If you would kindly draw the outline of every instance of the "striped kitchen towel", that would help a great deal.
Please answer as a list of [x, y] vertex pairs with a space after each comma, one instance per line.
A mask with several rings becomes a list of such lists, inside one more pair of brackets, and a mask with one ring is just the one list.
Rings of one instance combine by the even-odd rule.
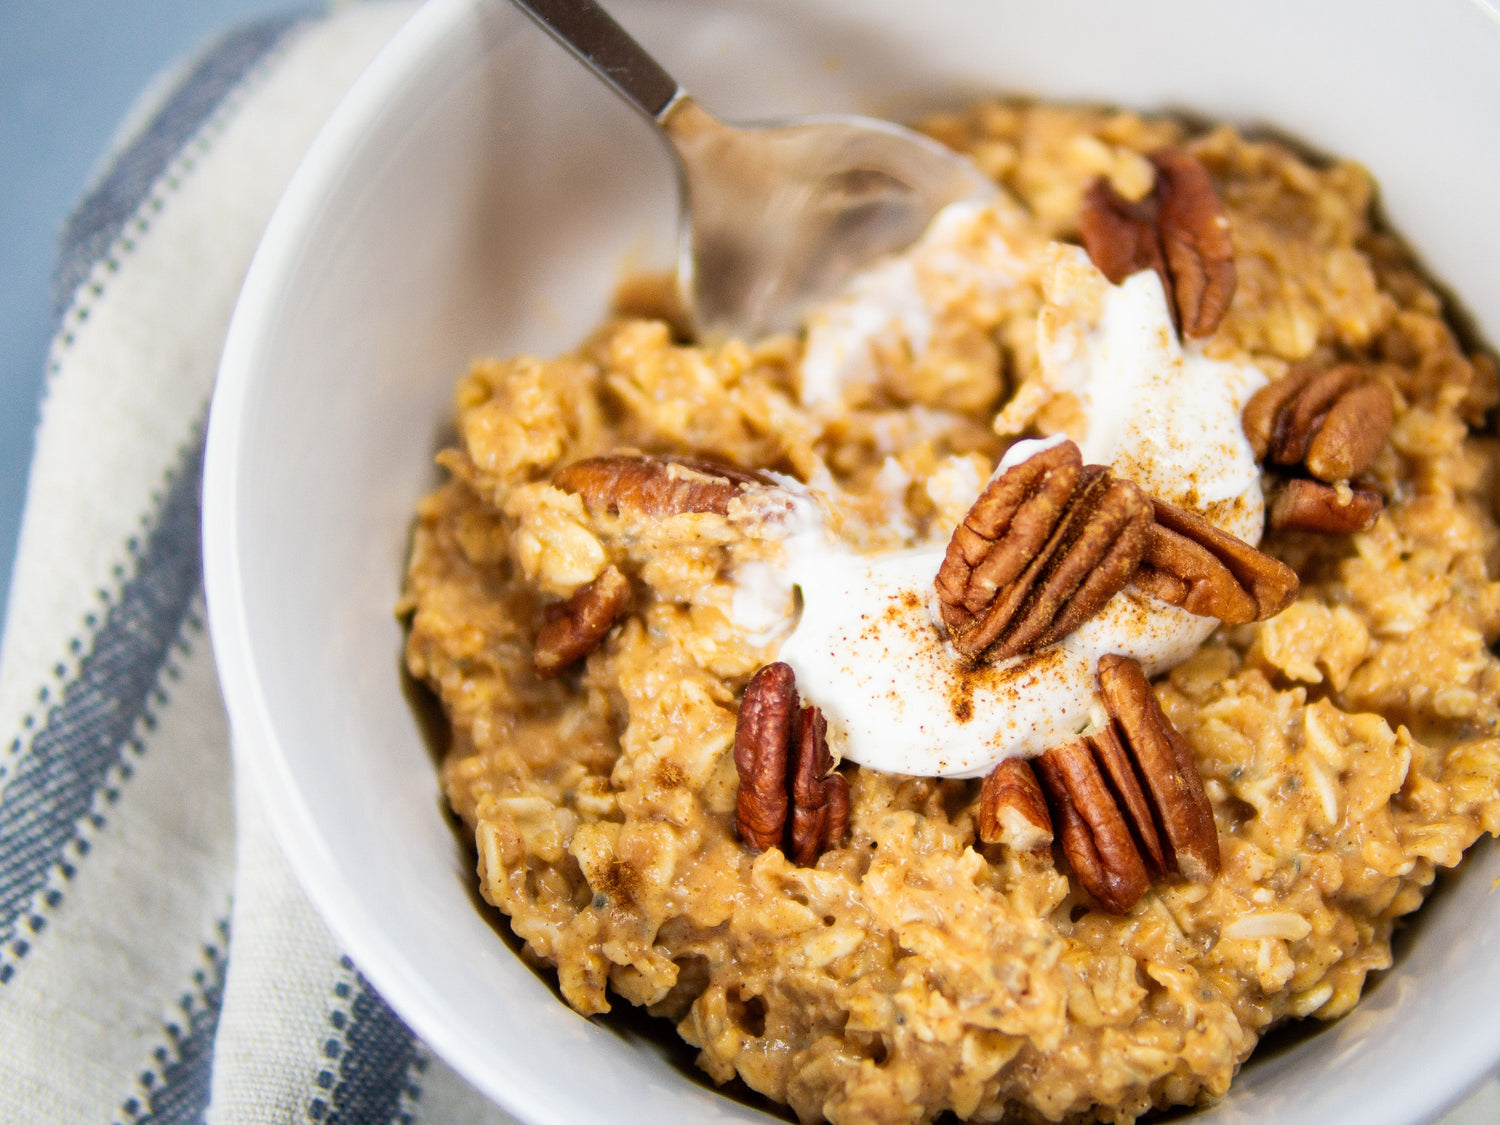
[[410, 3], [367, 3], [264, 21], [228, 32], [143, 95], [63, 233], [54, 303], [56, 328], [0, 660], [0, 1118], [2, 1122], [510, 1122], [428, 1052], [350, 963], [299, 889], [258, 814], [254, 792], [234, 786], [229, 737], [204, 626], [199, 547], [199, 492], [205, 415], [227, 322], [257, 240], [292, 171], [339, 96], [413, 9]]
[[[411, 10], [410, 3], [341, 4], [330, 15], [277, 18], [228, 33], [145, 95], [65, 230], [57, 274], [56, 331], [0, 663], [0, 866], [0, 1121], [49, 1123], [510, 1122], [425, 1049], [343, 954], [293, 879], [248, 786], [235, 786], [229, 740], [204, 627], [199, 552], [199, 488], [205, 415], [225, 327], [251, 254], [287, 178], [336, 99]], [[1445, 1120], [1450, 1125], [1500, 1122], [1500, 1088], [1492, 1084]]]

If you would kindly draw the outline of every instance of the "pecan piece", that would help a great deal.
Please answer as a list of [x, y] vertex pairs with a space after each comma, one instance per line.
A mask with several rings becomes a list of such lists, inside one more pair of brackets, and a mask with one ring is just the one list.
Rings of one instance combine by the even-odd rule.
[[1110, 718], [1108, 727], [1050, 749], [1034, 761], [1055, 813], [1063, 850], [1081, 886], [1111, 912], [1126, 913], [1149, 885], [1152, 874], [1180, 874], [1194, 882], [1210, 881], [1221, 867], [1217, 830], [1203, 783], [1184, 739], [1161, 710], [1140, 665], [1127, 657], [1107, 655], [1098, 662], [1101, 689]]
[[1138, 487], [1099, 465], [1082, 465], [1078, 446], [1067, 440], [1017, 464], [991, 481], [954, 533], [935, 581], [942, 615], [956, 650], [970, 658], [1002, 660], [1060, 640], [1088, 619], [1130, 580], [1144, 551], [1151, 518], [1149, 501]]
[[1169, 275], [1171, 300], [1184, 337], [1210, 337], [1229, 308], [1237, 284], [1233, 247], [1227, 215], [1205, 167], [1195, 158], [1181, 150], [1163, 148], [1149, 157], [1156, 168], [1159, 199], [1158, 226]]
[[847, 827], [850, 805], [847, 780], [835, 771], [826, 740], [826, 719], [815, 705], [799, 710], [793, 742], [795, 767], [792, 773], [792, 814], [788, 841], [790, 858], [799, 866], [812, 866], [823, 852], [840, 844]]
[[1282, 483], [1273, 494], [1268, 520], [1275, 529], [1332, 534], [1346, 534], [1367, 530], [1374, 525], [1383, 508], [1383, 499], [1378, 491], [1351, 485], [1346, 492], [1340, 488], [1317, 481], [1300, 478], [1292, 478]]
[[840, 844], [847, 829], [850, 806], [847, 780], [835, 771], [826, 740], [826, 720], [817, 706], [801, 707], [791, 666], [778, 662], [759, 669], [746, 688], [736, 726], [734, 757], [739, 778], [736, 825], [740, 838], [756, 849], [779, 847], [798, 865], [811, 866], [822, 852]]
[[1037, 772], [1052, 799], [1063, 851], [1080, 884], [1110, 912], [1126, 914], [1150, 885], [1150, 875], [1124, 816], [1104, 780], [1087, 741], [1081, 738], [1052, 748], [1036, 759]]
[[1093, 263], [1112, 284], [1118, 285], [1126, 278], [1145, 269], [1156, 270], [1168, 295], [1170, 305], [1170, 282], [1157, 225], [1158, 200], [1153, 193], [1138, 201], [1132, 201], [1119, 194], [1104, 175], [1095, 179], [1085, 193], [1079, 223], [1084, 245]]
[[1155, 874], [1168, 874], [1172, 868], [1156, 828], [1156, 819], [1146, 792], [1142, 787], [1133, 758], [1119, 732], [1118, 723], [1112, 718], [1108, 725], [1088, 736], [1086, 740], [1120, 804], [1121, 810], [1132, 826], [1148, 869]]
[[1130, 658], [1112, 654], [1101, 657], [1097, 670], [1106, 707], [1119, 729], [1137, 767], [1164, 838], [1166, 866], [1194, 882], [1208, 882], [1220, 871], [1220, 857], [1217, 830], [1206, 791], [1186, 742], [1162, 710], [1140, 664]]
[[1296, 597], [1300, 583], [1295, 572], [1283, 563], [1222, 530], [1195, 513], [1158, 500], [1153, 500], [1154, 523], [1150, 527], [1141, 566], [1132, 580], [1137, 588], [1198, 615], [1215, 617], [1229, 625], [1267, 619], [1285, 609]]
[[552, 483], [560, 489], [580, 495], [588, 506], [614, 513], [629, 511], [657, 517], [688, 513], [727, 514], [730, 501], [747, 490], [772, 486], [768, 477], [712, 462], [691, 458], [661, 458], [638, 455], [621, 454], [584, 459], [567, 466], [555, 474]]
[[631, 599], [630, 581], [611, 564], [595, 579], [575, 592], [569, 599], [548, 608], [544, 622], [535, 639], [533, 653], [533, 665], [538, 678], [553, 679], [598, 647], [610, 629], [628, 609]]
[[1079, 223], [1085, 247], [1095, 265], [1115, 285], [1142, 269], [1155, 269], [1161, 280], [1173, 320], [1184, 337], [1210, 337], [1229, 308], [1237, 283], [1228, 218], [1207, 171], [1198, 160], [1182, 150], [1168, 148], [1153, 152], [1149, 158], [1157, 171], [1153, 191], [1139, 201], [1126, 200], [1102, 175], [1086, 191]]
[[1394, 423], [1391, 391], [1375, 374], [1355, 364], [1343, 364], [1327, 369], [1299, 367], [1254, 394], [1242, 412], [1246, 435], [1257, 456], [1276, 466], [1305, 469], [1314, 479], [1291, 477], [1274, 492], [1269, 517], [1272, 528], [1344, 535], [1370, 528], [1383, 509], [1383, 498], [1373, 489], [1344, 483], [1369, 468], [1387, 441]]
[[736, 726], [734, 756], [739, 778], [736, 825], [745, 843], [762, 850], [781, 845], [789, 800], [787, 788], [787, 762], [798, 704], [793, 672], [788, 664], [777, 662], [761, 668], [750, 680], [742, 700]]
[[1244, 430], [1257, 457], [1279, 466], [1303, 465], [1314, 478], [1330, 483], [1353, 478], [1370, 467], [1390, 435], [1393, 424], [1393, 404], [1390, 390], [1374, 373], [1356, 364], [1342, 364], [1322, 371], [1315, 367], [1295, 368], [1281, 379], [1262, 388], [1247, 403], [1243, 413]]
[[1044, 797], [1032, 765], [1023, 759], [1008, 758], [1001, 761], [985, 778], [982, 784], [977, 836], [985, 843], [1002, 843], [1019, 851], [1031, 851], [1049, 847], [1054, 839], [1053, 825]]

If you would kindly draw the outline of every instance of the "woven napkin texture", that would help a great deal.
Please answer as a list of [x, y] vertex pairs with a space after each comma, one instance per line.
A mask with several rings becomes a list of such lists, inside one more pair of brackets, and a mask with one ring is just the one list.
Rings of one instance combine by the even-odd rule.
[[226, 325], [256, 243], [291, 173], [338, 98], [412, 10], [412, 4], [370, 3], [235, 28], [153, 85], [130, 116], [62, 235], [55, 306], [57, 321], [0, 664], [0, 889], [0, 1122], [510, 1122], [428, 1052], [346, 958], [300, 890], [264, 824], [252, 789], [233, 785], [229, 738], [204, 625], [199, 550], [199, 491], [205, 417]]
[[[57, 275], [56, 330], [0, 662], [0, 733], [12, 732], [0, 769], [0, 1122], [229, 1123], [511, 1122], [425, 1049], [343, 953], [301, 891], [267, 828], [251, 786], [235, 786], [229, 738], [203, 619], [199, 543], [199, 491], [205, 417], [224, 332], [253, 250], [288, 177], [339, 96], [411, 11], [411, 3], [367, 3], [247, 25], [222, 36], [143, 95], [64, 232]], [[1452, 1125], [1500, 1122], [1500, 1094], [1492, 1084], [1446, 1120]]]

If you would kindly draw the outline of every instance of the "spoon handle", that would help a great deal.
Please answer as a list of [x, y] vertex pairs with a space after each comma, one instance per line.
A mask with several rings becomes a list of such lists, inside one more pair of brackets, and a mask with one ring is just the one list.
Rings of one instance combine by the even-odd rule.
[[627, 100], [658, 123], [663, 121], [667, 110], [684, 94], [679, 85], [595, 0], [512, 0], [515, 4], [576, 55]]

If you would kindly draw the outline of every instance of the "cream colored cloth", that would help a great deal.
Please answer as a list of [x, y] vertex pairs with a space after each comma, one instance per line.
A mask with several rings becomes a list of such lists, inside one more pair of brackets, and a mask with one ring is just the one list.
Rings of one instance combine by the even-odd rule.
[[[510, 1121], [425, 1049], [343, 954], [290, 874], [249, 787], [233, 785], [230, 744], [203, 622], [198, 543], [203, 426], [223, 336], [251, 254], [288, 177], [338, 97], [411, 11], [409, 2], [344, 5], [325, 18], [282, 18], [233, 30], [145, 94], [64, 234], [58, 273], [57, 328], [0, 663], [0, 727], [10, 738], [0, 769], [0, 1122], [451, 1123]], [[1500, 1120], [1500, 1088], [1491, 1083], [1444, 1120], [1445, 1125], [1489, 1125]]]

